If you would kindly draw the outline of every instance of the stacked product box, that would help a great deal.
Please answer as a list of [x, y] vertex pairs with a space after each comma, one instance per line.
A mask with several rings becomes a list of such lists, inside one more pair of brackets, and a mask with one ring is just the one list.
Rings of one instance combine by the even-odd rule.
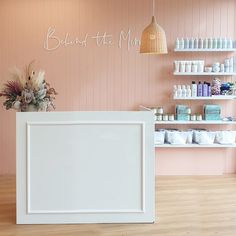
[[176, 105], [176, 120], [183, 121], [189, 121], [190, 119], [190, 114], [191, 112], [189, 107], [184, 105]]
[[218, 105], [204, 105], [204, 119], [207, 120], [220, 120], [221, 118], [220, 113], [221, 115], [221, 107]]

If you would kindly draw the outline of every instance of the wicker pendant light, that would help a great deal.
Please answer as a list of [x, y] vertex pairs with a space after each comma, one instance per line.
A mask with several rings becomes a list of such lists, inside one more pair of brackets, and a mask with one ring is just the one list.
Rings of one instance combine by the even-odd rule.
[[151, 24], [149, 25], [143, 30], [141, 40], [140, 53], [145, 54], [166, 54], [168, 53], [167, 48], [166, 37], [165, 32], [162, 27], [157, 24], [156, 19], [154, 15], [154, 0], [153, 1], [153, 14]]

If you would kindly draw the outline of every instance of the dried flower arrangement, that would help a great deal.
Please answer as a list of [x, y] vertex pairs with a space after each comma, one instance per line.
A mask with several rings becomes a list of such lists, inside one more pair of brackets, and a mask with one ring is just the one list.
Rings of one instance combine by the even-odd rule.
[[2, 96], [6, 98], [5, 102], [3, 104], [7, 110], [10, 109], [15, 109], [22, 112], [29, 111], [49, 111], [55, 108], [54, 101], [57, 94], [54, 88], [50, 87], [50, 85], [46, 82], [44, 78], [45, 72], [40, 70], [37, 74], [33, 69], [33, 62], [31, 62], [26, 68], [24, 72], [22, 72], [16, 68], [11, 72], [11, 80], [6, 82], [4, 85], [4, 87], [0, 93], [0, 97]]

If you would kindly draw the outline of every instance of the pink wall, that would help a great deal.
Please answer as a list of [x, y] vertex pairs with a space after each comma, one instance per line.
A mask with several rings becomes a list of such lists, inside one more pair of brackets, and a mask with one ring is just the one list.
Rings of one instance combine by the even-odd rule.
[[[58, 90], [59, 94], [56, 102], [58, 111], [79, 110], [136, 110], [139, 104], [150, 106], [164, 105], [167, 111], [173, 111], [175, 103], [169, 98], [174, 84], [190, 82], [192, 78], [176, 78], [172, 76], [172, 64], [174, 59], [189, 58], [202, 58], [210, 62], [217, 61], [227, 56], [220, 54], [177, 54], [172, 51], [176, 37], [195, 37], [224, 36], [236, 38], [236, 0], [156, 0], [156, 14], [158, 22], [166, 31], [168, 42], [169, 52], [168, 56], [145, 56], [139, 54], [137, 46], [127, 50], [127, 41], [123, 41], [122, 50], [118, 46], [119, 34], [121, 30], [127, 31], [131, 29], [131, 38], [140, 37], [141, 31], [149, 22], [151, 18], [151, 0], [67, 0], [1, 0], [0, 5], [0, 27], [1, 31], [0, 44], [0, 81], [2, 85], [7, 79], [8, 69], [15, 65], [21, 68], [33, 59], [37, 60], [39, 67], [46, 70], [46, 79]], [[216, 174], [224, 172], [229, 173], [236, 171], [235, 150], [231, 149], [162, 149], [156, 151], [157, 157], [157, 174]], [[0, 106], [0, 174], [15, 172], [15, 111], [6, 111]], [[45, 50], [43, 46], [47, 30], [50, 26], [56, 28], [56, 34], [62, 38], [67, 31], [72, 39], [78, 36], [82, 38], [88, 32], [88, 42], [87, 47], [72, 46], [62, 47], [50, 52]], [[113, 35], [113, 45], [97, 47], [92, 38], [97, 32], [106, 32]], [[224, 107], [224, 113], [231, 114], [234, 102], [221, 102]], [[199, 109], [203, 103], [185, 102]]]

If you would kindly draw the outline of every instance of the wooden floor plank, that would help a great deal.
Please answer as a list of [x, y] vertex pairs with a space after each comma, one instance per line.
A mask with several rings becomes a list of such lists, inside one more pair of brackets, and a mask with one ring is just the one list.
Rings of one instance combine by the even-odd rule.
[[71, 225], [15, 225], [15, 176], [0, 176], [0, 236], [62, 236], [66, 235], [73, 236], [164, 236], [217, 236], [236, 236], [236, 175], [224, 176], [202, 176], [198, 177], [186, 176], [175, 176], [157, 177], [156, 182], [156, 215], [157, 219], [154, 224], [93, 224]]

